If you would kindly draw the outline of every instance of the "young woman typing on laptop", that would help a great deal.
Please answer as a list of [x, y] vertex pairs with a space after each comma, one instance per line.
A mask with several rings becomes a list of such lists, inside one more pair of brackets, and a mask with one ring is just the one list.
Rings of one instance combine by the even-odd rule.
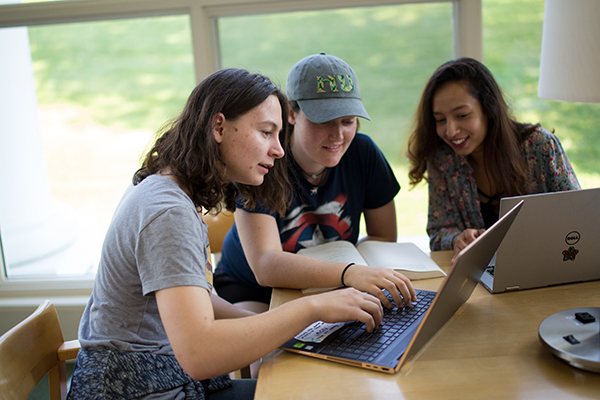
[[320, 320], [331, 322], [357, 320], [363, 321], [371, 331], [381, 323], [382, 309], [380, 301], [353, 288], [298, 299], [261, 315], [237, 308], [213, 293], [207, 227], [202, 218], [203, 213], [224, 207], [233, 212], [238, 191], [244, 194], [251, 206], [260, 195], [266, 205], [279, 210], [285, 209], [288, 190], [283, 150], [288, 140], [286, 131], [287, 103], [285, 97], [266, 77], [236, 69], [228, 69], [212, 74], [194, 89], [182, 113], [167, 127], [146, 155], [117, 209], [106, 235], [93, 291], [80, 323], [79, 338], [81, 344], [69, 394], [69, 399], [174, 399], [253, 398], [255, 380], [229, 380], [227, 373], [253, 362], [276, 348], [314, 322]]
[[358, 132], [359, 125], [358, 118], [370, 118], [362, 104], [356, 75], [349, 65], [337, 57], [321, 53], [306, 57], [295, 64], [288, 75], [287, 91], [291, 106], [287, 116], [291, 133], [289, 147], [286, 151], [290, 158], [287, 173], [292, 186], [290, 207], [282, 212], [260, 207], [250, 211], [240, 199], [235, 216], [236, 222], [225, 238], [221, 260], [215, 274], [215, 287], [219, 294], [229, 301], [257, 311], [267, 310], [271, 296], [271, 287], [294, 288], [327, 288], [347, 285], [375, 295], [387, 306], [392, 306], [381, 289], [388, 289], [397, 305], [416, 301], [416, 294], [408, 278], [392, 269], [336, 262], [327, 262], [296, 254], [301, 249], [336, 240], [346, 240], [356, 244], [359, 236], [360, 218], [364, 216], [369, 239], [393, 242], [397, 241], [397, 234], [394, 198], [400, 188], [391, 168], [379, 149], [369, 137]]
[[408, 154], [410, 162], [409, 178], [413, 187], [426, 178], [429, 186], [429, 207], [427, 229], [432, 250], [454, 250], [458, 253], [498, 219], [499, 198], [508, 196], [580, 189], [580, 185], [557, 136], [540, 126], [517, 122], [510, 114], [500, 88], [490, 71], [480, 62], [465, 57], [445, 63], [434, 72], [425, 87], [416, 114], [416, 126], [409, 139]]

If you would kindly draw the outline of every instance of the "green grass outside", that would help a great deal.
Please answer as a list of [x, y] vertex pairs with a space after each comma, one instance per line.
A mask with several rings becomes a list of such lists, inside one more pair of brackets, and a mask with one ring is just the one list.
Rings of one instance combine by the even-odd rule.
[[[452, 57], [452, 7], [448, 2], [379, 7], [224, 18], [218, 21], [223, 67], [241, 67], [266, 74], [284, 89], [287, 73], [293, 64], [304, 56], [322, 51], [339, 56], [352, 65], [358, 75], [363, 101], [373, 120], [361, 122], [363, 131], [373, 137], [394, 167], [403, 188], [396, 200], [400, 234], [424, 233], [427, 204], [426, 187], [422, 185], [410, 192], [406, 176], [405, 142], [410, 132], [413, 115], [423, 86], [435, 68]], [[155, 131], [167, 120], [178, 113], [194, 85], [189, 20], [183, 16], [33, 27], [29, 30], [39, 104], [71, 104], [89, 110], [90, 118], [97, 123], [122, 129], [144, 129]], [[544, 0], [483, 0], [484, 60], [503, 88], [517, 118], [522, 121], [539, 122], [545, 127], [556, 131], [569, 155], [583, 187], [600, 186], [600, 140], [596, 139], [600, 118], [600, 105], [550, 101], [537, 98], [537, 87]]]

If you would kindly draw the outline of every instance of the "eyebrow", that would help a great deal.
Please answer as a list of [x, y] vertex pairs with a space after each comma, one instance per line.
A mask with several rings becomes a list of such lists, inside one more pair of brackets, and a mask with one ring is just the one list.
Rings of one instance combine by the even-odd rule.
[[272, 120], [267, 120], [259, 122], [258, 121], [258, 125], [268, 125], [275, 129], [279, 129], [280, 131], [282, 128], [283, 127], [279, 127], [277, 123]]
[[[451, 112], [455, 112], [461, 109], [467, 107], [467, 108], [470, 107], [466, 104], [455, 107], [449, 111]], [[433, 110], [433, 114], [442, 114], [441, 112], [437, 111], [438, 112], [434, 111]]]

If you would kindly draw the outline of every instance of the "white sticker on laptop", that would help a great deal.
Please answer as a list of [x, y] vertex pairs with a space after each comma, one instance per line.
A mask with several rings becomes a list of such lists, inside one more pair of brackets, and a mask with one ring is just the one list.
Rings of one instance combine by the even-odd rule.
[[343, 322], [335, 323], [326, 323], [322, 321], [317, 321], [309, 326], [297, 335], [296, 334], [295, 339], [304, 342], [319, 343], [332, 333], [337, 330], [345, 324]]

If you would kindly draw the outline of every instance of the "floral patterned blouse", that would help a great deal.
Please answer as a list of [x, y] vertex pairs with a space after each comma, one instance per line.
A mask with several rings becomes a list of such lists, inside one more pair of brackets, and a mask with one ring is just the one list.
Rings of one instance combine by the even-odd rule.
[[[476, 182], [473, 175], [473, 171], [465, 156], [457, 155], [448, 145], [443, 144], [436, 153], [435, 162], [440, 168], [441, 174], [428, 167], [429, 181], [429, 205], [427, 230], [430, 240], [431, 251], [444, 250], [452, 250], [452, 239], [466, 229], [486, 229], [481, 211]], [[581, 188], [574, 171], [557, 136], [539, 126], [521, 145], [523, 155], [526, 159], [529, 172], [528, 192], [531, 194], [579, 189]]]

